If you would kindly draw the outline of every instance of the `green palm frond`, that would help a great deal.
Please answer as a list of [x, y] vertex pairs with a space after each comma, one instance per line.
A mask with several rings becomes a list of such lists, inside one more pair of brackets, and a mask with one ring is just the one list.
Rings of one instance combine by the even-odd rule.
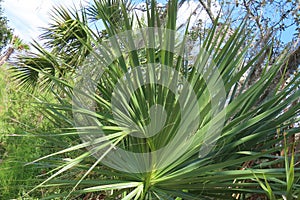
[[42, 56], [34, 55], [36, 56], [24, 57], [22, 59], [17, 66], [15, 66], [10, 69], [13, 79], [18, 81], [20, 87], [23, 87], [28, 89], [32, 89], [38, 86], [39, 84], [42, 88], [47, 87], [48, 87], [51, 81], [52, 80], [47, 77], [49, 76], [45, 76], [40, 72], [42, 71], [46, 74], [55, 74], [55, 70], [54, 63], [53, 63], [47, 58]]
[[[57, 34], [58, 41], [48, 43], [52, 47], [59, 46], [63, 49], [70, 44], [77, 48], [88, 49], [89, 55], [86, 60], [76, 67], [75, 82], [62, 80], [57, 74], [58, 67], [71, 65], [68, 61], [55, 56], [66, 53], [61, 51], [52, 52], [46, 57], [24, 60], [25, 64], [43, 75], [55, 85], [65, 92], [65, 97], [56, 96], [60, 104], [44, 102], [45, 112], [56, 124], [67, 123], [57, 138], [71, 136], [75, 144], [32, 162], [51, 161], [52, 156], [56, 158], [55, 165], [46, 178], [35, 189], [42, 187], [61, 187], [61, 194], [54, 194], [48, 198], [63, 197], [67, 199], [73, 195], [84, 195], [88, 193], [100, 193], [111, 199], [246, 199], [255, 194], [264, 194], [260, 180], [264, 180], [273, 191], [271, 195], [279, 198], [286, 193], [286, 187], [290, 196], [297, 195], [290, 190], [299, 190], [299, 182], [293, 181], [292, 174], [295, 178], [300, 176], [300, 168], [287, 165], [289, 170], [288, 181], [284, 163], [288, 162], [288, 158], [277, 154], [283, 149], [279, 144], [285, 137], [289, 137], [300, 131], [298, 127], [290, 128], [290, 124], [299, 122], [300, 105], [299, 100], [299, 74], [295, 75], [288, 85], [280, 90], [275, 89], [267, 98], [260, 98], [273, 82], [279, 70], [286, 65], [287, 54], [283, 53], [271, 66], [264, 66], [266, 70], [256, 82], [247, 87], [247, 80], [240, 82], [246, 72], [251, 70], [265, 50], [251, 59], [244, 60], [250, 46], [246, 42], [247, 33], [244, 22], [227, 38], [219, 30], [217, 21], [212, 25], [205, 37], [195, 41], [188, 37], [188, 23], [185, 31], [177, 30], [176, 24], [178, 1], [172, 0], [168, 1], [166, 23], [159, 23], [160, 17], [156, 11], [156, 2], [152, 0], [147, 7], [147, 26], [133, 31], [132, 19], [127, 9], [127, 3], [119, 1], [96, 1], [89, 11], [95, 20], [102, 19], [108, 35], [104, 38], [92, 32], [80, 18], [72, 25], [65, 23], [67, 28], [60, 28], [66, 35]], [[58, 15], [66, 22], [72, 17], [63, 9], [59, 9]], [[67, 35], [69, 28], [76, 28], [75, 34]], [[121, 17], [124, 23], [112, 23]], [[132, 153], [124, 154], [118, 153], [120, 149]], [[81, 33], [87, 33], [87, 37], [77, 37]], [[220, 29], [227, 31], [227, 25]], [[49, 73], [45, 73], [49, 69], [55, 69]], [[73, 113], [73, 118], [68, 114]]]
[[124, 14], [122, 10], [123, 5], [126, 9], [126, 11], [128, 11], [132, 8], [132, 4], [130, 1], [108, 0], [94, 0], [92, 5], [88, 8], [87, 7], [87, 12], [89, 17], [92, 21], [96, 21], [103, 20], [116, 27], [122, 28], [124, 19]]
[[[48, 28], [43, 29], [44, 33], [39, 37], [46, 42], [42, 45], [35, 41], [30, 45], [35, 49], [35, 53], [20, 54], [14, 64], [16, 67], [12, 68], [13, 73], [12, 75], [16, 81], [19, 81], [20, 86], [24, 86], [27, 88], [34, 88], [40, 86], [45, 88], [53, 84], [49, 78], [44, 74], [49, 74], [65, 80], [73, 74], [78, 66], [80, 66], [89, 54], [90, 49], [86, 46], [91, 44], [90, 38], [91, 36], [91, 31], [88, 26], [87, 17], [83, 8], [81, 11], [70, 10], [62, 7], [58, 7], [53, 9], [52, 18], [52, 23], [50, 23]], [[43, 72], [39, 71], [43, 69]]]
[[45, 47], [51, 49], [52, 53], [59, 57], [71, 66], [77, 66], [81, 64], [85, 58], [89, 54], [88, 50], [84, 44], [90, 44], [90, 34], [86, 31], [89, 30], [83, 27], [88, 26], [88, 21], [86, 13], [83, 7], [80, 11], [72, 10], [61, 7], [54, 7], [52, 14], [52, 22], [50, 23], [48, 28], [43, 28], [43, 34], [39, 37], [45, 41]]

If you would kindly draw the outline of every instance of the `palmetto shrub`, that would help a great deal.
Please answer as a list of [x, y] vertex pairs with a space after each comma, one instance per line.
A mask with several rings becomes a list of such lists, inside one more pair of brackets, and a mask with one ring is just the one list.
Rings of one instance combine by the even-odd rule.
[[[211, 25], [209, 32], [199, 39], [189, 38], [189, 29], [177, 29], [176, 24], [178, 1], [170, 0], [167, 7], [167, 14], [163, 22], [156, 11], [156, 1], [150, 1], [146, 11], [147, 18], [145, 27], [128, 9], [128, 3], [109, 1], [120, 8], [119, 18], [125, 23], [116, 25], [107, 10], [107, 1], [94, 1], [95, 5], [68, 18], [66, 13], [71, 12], [62, 8], [56, 10], [58, 17], [65, 17], [68, 22], [58, 35], [68, 36], [65, 43], [51, 52], [43, 51], [41, 46], [35, 45], [41, 52], [45, 62], [37, 62], [37, 55], [25, 59], [24, 65], [16, 69], [16, 78], [22, 81], [30, 80], [30, 73], [46, 78], [60, 104], [55, 104], [42, 100], [45, 107], [45, 115], [61, 128], [62, 133], [55, 136], [63, 141], [68, 136], [73, 142], [58, 144], [58, 153], [53, 153], [34, 161], [33, 163], [52, 163], [53, 169], [47, 173], [45, 179], [33, 189], [54, 187], [61, 192], [45, 197], [50, 199], [55, 197], [74, 198], [84, 198], [131, 199], [252, 199], [256, 195], [267, 196], [271, 199], [283, 198], [288, 199], [297, 198], [299, 189], [299, 167], [295, 166], [295, 155], [292, 144], [283, 139], [289, 138], [299, 131], [298, 127], [290, 128], [299, 118], [299, 77], [297, 73], [288, 85], [282, 89], [280, 81], [275, 88], [269, 88], [279, 70], [284, 70], [287, 54], [283, 54], [272, 64], [265, 62], [265, 70], [257, 81], [248, 87], [247, 78], [241, 82], [244, 74], [253, 68], [264, 52], [250, 59], [244, 59], [250, 45], [246, 43], [247, 33], [243, 22], [228, 38], [223, 31], [217, 31], [217, 22]], [[102, 20], [105, 31], [97, 32], [87, 26], [89, 15]], [[72, 69], [72, 74], [66, 78], [63, 69]], [[138, 27], [132, 28], [132, 20], [137, 20]], [[55, 25], [47, 31], [55, 33]], [[78, 58], [77, 62], [71, 59], [73, 55]], [[59, 40], [53, 36], [53, 44]], [[36, 78], [37, 83], [46, 81]], [[271, 91], [266, 97], [265, 90]]]

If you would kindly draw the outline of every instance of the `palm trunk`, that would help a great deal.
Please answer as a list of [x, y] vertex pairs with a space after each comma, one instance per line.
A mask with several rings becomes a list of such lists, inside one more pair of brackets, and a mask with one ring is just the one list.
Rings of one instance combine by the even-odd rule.
[[14, 51], [14, 48], [13, 47], [9, 47], [6, 53], [2, 56], [1, 55], [0, 62], [0, 67], [6, 62]]

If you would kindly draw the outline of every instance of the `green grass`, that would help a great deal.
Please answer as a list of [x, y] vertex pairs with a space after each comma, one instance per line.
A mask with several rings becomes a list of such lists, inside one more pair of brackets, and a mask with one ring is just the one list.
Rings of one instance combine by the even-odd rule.
[[[14, 83], [10, 82], [8, 76], [8, 72], [4, 69], [0, 69], [0, 101], [1, 99], [0, 121], [0, 199], [8, 199], [21, 198], [27, 190], [31, 188], [38, 183], [38, 175], [45, 173], [45, 165], [41, 166], [37, 164], [34, 166], [25, 166], [25, 164], [47, 153], [51, 152], [51, 148], [46, 151], [43, 147], [47, 145], [47, 141], [38, 137], [30, 136], [32, 132], [39, 133], [54, 127], [48, 121], [44, 119], [42, 114], [38, 112], [35, 105], [32, 104], [34, 101], [33, 97], [29, 94], [24, 93], [18, 90]], [[48, 191], [37, 190], [36, 192], [31, 194], [32, 198], [36, 196], [36, 198], [43, 196]]]

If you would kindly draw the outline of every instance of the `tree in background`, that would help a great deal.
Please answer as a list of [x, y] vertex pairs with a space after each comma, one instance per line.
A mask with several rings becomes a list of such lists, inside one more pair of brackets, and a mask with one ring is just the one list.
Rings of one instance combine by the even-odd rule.
[[[259, 1], [245, 0], [218, 0], [219, 4], [222, 6], [221, 13], [222, 22], [225, 23], [231, 22], [231, 30], [235, 29], [239, 23], [247, 18], [247, 23], [246, 28], [251, 31], [249, 32], [248, 39], [252, 44], [251, 50], [248, 53], [248, 57], [255, 55], [263, 49], [267, 48], [264, 54], [261, 55], [259, 60], [251, 71], [248, 72], [250, 81], [249, 81], [248, 85], [250, 85], [257, 81], [263, 72], [263, 68], [267, 62], [272, 63], [284, 51], [289, 51], [289, 61], [285, 69], [281, 69], [278, 74], [276, 80], [273, 85], [273, 87], [277, 84], [283, 75], [285, 80], [287, 80], [299, 69], [300, 61], [300, 5], [299, 1], [292, 1], [288, 0], [282, 1], [267, 1], [263, 0]], [[215, 22], [215, 18], [213, 14], [213, 1], [209, 0], [198, 0], [208, 14], [211, 20]], [[204, 31], [199, 31], [200, 27], [194, 27], [194, 29], [201, 33]]]
[[[8, 21], [6, 17], [4, 16], [3, 15], [3, 10], [0, 4], [0, 51], [0, 52], [4, 49], [11, 39], [12, 37], [12, 29], [8, 27], [7, 23]], [[2, 0], [0, 0], [0, 2], [1, 4]]]
[[[29, 50], [29, 46], [22, 41], [18, 36], [14, 35], [13, 36], [13, 31], [12, 29], [8, 27], [7, 23], [8, 21], [6, 17], [2, 15], [4, 13], [0, 5], [0, 54], [0, 67], [8, 60], [15, 51]], [[1, 2], [3, 0], [0, 0], [0, 4]], [[4, 52], [2, 51], [5, 50]]]
[[11, 40], [7, 49], [4, 54], [0, 56], [0, 67], [8, 60], [15, 51], [29, 50], [29, 45], [25, 44], [19, 37], [14, 35]]

